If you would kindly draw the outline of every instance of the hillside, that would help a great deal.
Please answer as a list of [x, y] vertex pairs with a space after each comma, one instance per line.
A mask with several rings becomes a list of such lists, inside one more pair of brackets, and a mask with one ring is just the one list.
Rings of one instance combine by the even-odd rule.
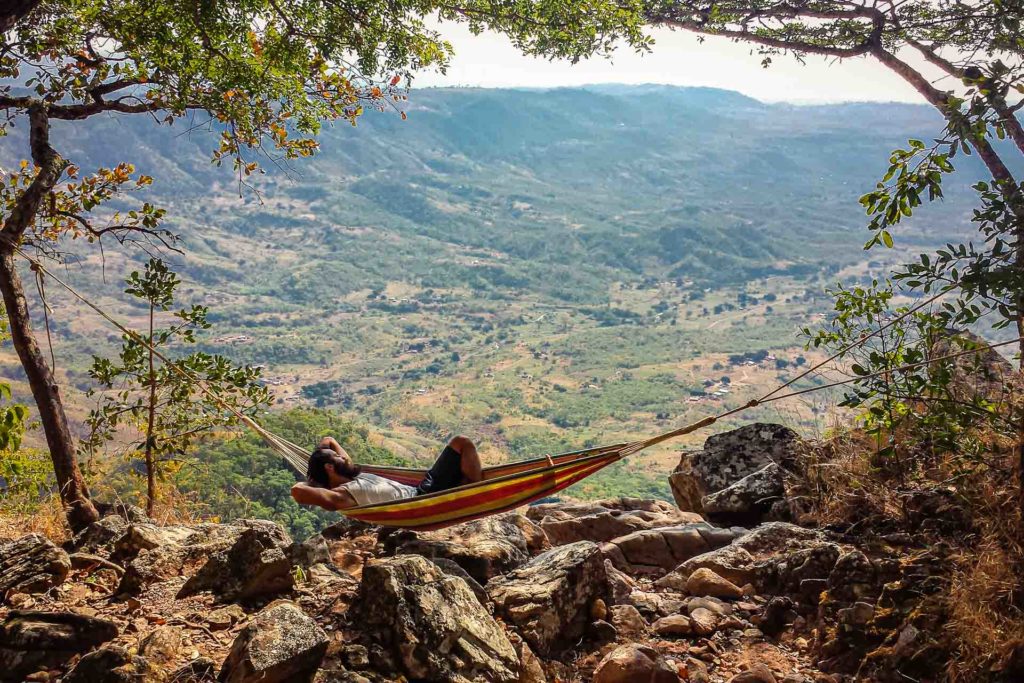
[[[181, 235], [186, 253], [169, 256], [190, 286], [183, 303], [209, 304], [216, 327], [202, 346], [263, 367], [280, 405], [311, 404], [338, 408], [371, 425], [377, 440], [404, 457], [427, 461], [439, 440], [458, 430], [476, 436], [488, 458], [518, 457], [650, 432], [749, 397], [804, 360], [796, 332], [824, 309], [824, 285], [881, 271], [902, 253], [863, 253], [864, 219], [856, 200], [880, 175], [887, 152], [910, 137], [932, 137], [940, 124], [928, 107], [876, 104], [803, 107], [765, 104], [727, 91], [651, 86], [549, 90], [414, 90], [403, 122], [396, 113], [368, 113], [357, 126], [324, 130], [319, 156], [288, 168], [264, 158], [266, 173], [250, 189], [207, 161], [216, 138], [203, 120], [165, 129], [141, 118], [90, 121], [87, 134], [55, 128], [58, 147], [83, 168], [126, 160], [157, 179], [148, 199], [169, 209], [168, 228]], [[85, 370], [92, 354], [111, 354], [117, 337], [50, 290], [60, 375], [81, 390], [90, 386]], [[922, 213], [900, 237], [900, 248], [938, 243], [968, 223], [964, 189], [976, 174], [969, 171], [949, 188], [947, 202]], [[76, 264], [74, 246], [68, 276], [91, 295], [128, 317], [118, 284], [130, 266], [114, 248]], [[668, 492], [648, 474], [669, 468], [672, 449], [665, 447], [633, 465], [634, 477], [606, 476], [588, 493]], [[792, 424], [818, 428], [828, 401], [770, 416]], [[0, 142], [0, 161], [12, 164], [25, 155], [15, 135]], [[18, 368], [8, 362], [6, 374], [18, 379]]]

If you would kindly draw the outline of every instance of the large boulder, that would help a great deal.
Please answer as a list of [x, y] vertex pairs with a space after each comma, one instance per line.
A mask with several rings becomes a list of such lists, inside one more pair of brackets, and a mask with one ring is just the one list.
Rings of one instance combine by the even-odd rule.
[[33, 533], [5, 543], [0, 543], [0, 595], [10, 591], [25, 593], [41, 593], [63, 583], [72, 567], [71, 559], [67, 553], [41, 534]]
[[756, 423], [709, 437], [701, 451], [683, 453], [679, 464], [670, 477], [671, 487], [678, 506], [682, 509], [700, 513], [704, 511], [702, 500], [705, 496], [722, 490], [773, 462], [785, 468], [792, 466], [801, 443], [797, 433], [781, 424]]
[[219, 681], [226, 683], [297, 683], [312, 680], [327, 649], [328, 639], [324, 631], [294, 603], [279, 600], [259, 612], [238, 634], [220, 671]]
[[508, 621], [516, 626], [535, 652], [542, 656], [549, 656], [559, 648], [574, 642], [581, 636], [589, 619], [590, 609], [597, 599], [609, 602], [609, 584], [601, 551], [596, 544], [585, 540], [552, 549], [534, 558], [530, 562], [502, 577], [497, 577], [488, 583], [487, 589], [497, 611]]
[[653, 574], [660, 575], [678, 566], [684, 561], [728, 544], [745, 532], [742, 528], [723, 529], [702, 522], [690, 524], [638, 531], [613, 539], [602, 546], [602, 551], [607, 559], [618, 569], [629, 574]]
[[520, 673], [520, 662], [516, 650], [501, 627], [480, 603], [464, 580], [446, 573], [431, 561], [417, 555], [400, 555], [371, 562], [363, 570], [361, 586], [349, 612], [353, 624], [362, 630], [372, 647], [380, 648], [392, 658], [402, 674], [411, 679], [445, 681], [460, 683], [483, 680], [498, 683], [517, 683]]
[[637, 644], [627, 644], [614, 649], [602, 659], [594, 671], [593, 683], [678, 683], [680, 679], [677, 668], [671, 665], [653, 648]]
[[265, 524], [245, 529], [229, 547], [212, 555], [199, 571], [187, 580], [178, 593], [179, 599], [204, 591], [209, 591], [223, 601], [246, 601], [261, 597], [277, 595], [291, 590], [294, 584], [292, 565], [289, 555], [292, 545], [291, 538], [278, 524]]
[[58, 667], [77, 655], [84, 653], [118, 636], [118, 628], [114, 623], [106, 620], [72, 613], [23, 611], [14, 610], [9, 613], [0, 630], [0, 680], [20, 680], [25, 676], [40, 669]]
[[384, 540], [385, 551], [394, 554], [416, 554], [432, 559], [448, 559], [459, 565], [477, 581], [482, 584], [499, 574], [504, 574], [528, 560], [532, 550], [541, 548], [545, 542], [543, 532], [532, 522], [522, 515], [511, 513], [468, 522], [436, 531], [418, 532], [405, 530], [392, 533]]
[[[231, 547], [244, 532], [253, 529], [279, 529], [278, 525], [264, 520], [239, 520], [228, 524], [202, 524], [189, 527], [159, 527], [151, 525], [133, 525], [126, 530], [123, 538], [116, 539], [114, 546], [131, 559], [125, 565], [125, 573], [118, 588], [119, 593], [129, 595], [140, 594], [148, 585], [182, 576], [189, 576], [212, 557]], [[115, 549], [115, 557], [123, 560]], [[154, 547], [144, 547], [155, 541]], [[160, 529], [167, 529], [165, 536]], [[131, 552], [136, 553], [132, 559]]]
[[825, 583], [841, 553], [840, 546], [827, 540], [822, 532], [781, 522], [771, 522], [759, 526], [727, 546], [691, 558], [655, 583], [661, 587], [685, 591], [687, 580], [697, 569], [706, 568], [738, 586], [751, 583], [761, 591], [795, 593], [813, 589], [816, 581]]
[[125, 647], [110, 645], [83, 656], [64, 679], [64, 683], [165, 683], [166, 673], [144, 657], [131, 654]]
[[127, 526], [124, 531], [113, 543], [112, 558], [119, 561], [128, 561], [138, 556], [141, 552], [164, 546], [187, 544], [188, 539], [197, 531], [193, 528], [182, 526], [161, 526], [151, 523], [140, 523]]
[[27, 593], [39, 593], [61, 584], [66, 578], [71, 568], [71, 562], [67, 553], [40, 534], [29, 534], [11, 542], [0, 545], [0, 596], [12, 591]]
[[685, 512], [665, 501], [622, 497], [583, 503], [572, 502], [543, 504], [530, 507], [527, 512], [527, 516], [538, 523], [545, 533], [552, 545], [562, 545], [582, 540], [604, 542], [638, 531], [698, 522], [704, 519], [696, 513]]
[[742, 524], [756, 523], [771, 511], [774, 504], [782, 500], [786, 494], [783, 470], [776, 462], [771, 462], [760, 469], [742, 478], [719, 491], [713, 492], [702, 498], [701, 502], [705, 515], [711, 520], [717, 523]]
[[108, 515], [82, 529], [72, 540], [72, 546], [77, 552], [95, 553], [102, 552], [107, 553], [111, 552], [114, 542], [123, 535], [128, 526], [128, 522], [122, 517], [118, 515]]

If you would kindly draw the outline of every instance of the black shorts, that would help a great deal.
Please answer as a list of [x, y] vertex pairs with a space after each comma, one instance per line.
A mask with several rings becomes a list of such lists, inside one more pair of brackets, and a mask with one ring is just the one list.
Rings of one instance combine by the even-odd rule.
[[417, 487], [417, 496], [441, 491], [459, 486], [463, 483], [463, 476], [461, 464], [461, 454], [450, 446], [446, 446], [436, 460], [422, 481]]

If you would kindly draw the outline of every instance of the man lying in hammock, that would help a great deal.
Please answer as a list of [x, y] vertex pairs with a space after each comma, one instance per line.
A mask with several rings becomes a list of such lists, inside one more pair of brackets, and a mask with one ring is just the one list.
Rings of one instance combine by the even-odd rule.
[[415, 487], [399, 483], [377, 475], [363, 472], [336, 440], [331, 437], [325, 437], [310, 457], [306, 482], [295, 484], [290, 491], [293, 499], [300, 504], [317, 506], [332, 511], [408, 498], [453, 488], [463, 484], [480, 481], [482, 477], [482, 465], [475, 446], [471, 440], [463, 436], [455, 436], [445, 447], [420, 484]]

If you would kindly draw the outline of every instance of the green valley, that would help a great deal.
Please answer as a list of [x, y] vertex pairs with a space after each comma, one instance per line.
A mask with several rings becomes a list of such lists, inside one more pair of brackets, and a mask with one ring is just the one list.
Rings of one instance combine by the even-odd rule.
[[[865, 220], [856, 198], [873, 186], [887, 150], [936, 130], [936, 116], [927, 106], [876, 104], [803, 106], [765, 104], [727, 91], [651, 86], [598, 86], [555, 90], [413, 90], [404, 122], [395, 112], [368, 113], [357, 126], [325, 130], [317, 157], [295, 166], [269, 158], [260, 161], [268, 171], [250, 186], [207, 162], [215, 137], [208, 122], [194, 121], [186, 130], [115, 117], [90, 122], [89, 135], [54, 133], [62, 150], [85, 167], [127, 159], [158, 180], [145, 198], [168, 209], [167, 227], [182, 237], [183, 254], [164, 254], [185, 280], [183, 300], [210, 306], [214, 331], [201, 339], [201, 349], [262, 366], [278, 411], [303, 405], [331, 409], [367, 428], [367, 440], [406, 462], [428, 463], [446, 437], [458, 432], [473, 436], [492, 462], [648, 435], [748, 400], [810, 359], [797, 332], [827, 310], [827, 285], [881, 274], [906, 253], [964, 232], [968, 210], [966, 185], [949, 187], [947, 201], [916, 216], [894, 251], [864, 253]], [[93, 355], [110, 355], [119, 337], [50, 286], [51, 321], [59, 375], [80, 391], [91, 385], [85, 370]], [[68, 243], [66, 276], [125, 319], [139, 319], [120, 292], [121, 278], [146, 254], [107, 247], [103, 257]], [[669, 495], [661, 473], [673, 467], [680, 444], [663, 446], [577, 486], [576, 495], [626, 494]], [[810, 431], [826, 427], [831, 402], [826, 397], [762, 410], [759, 416]], [[0, 149], [2, 163], [15, 163], [26, 154], [7, 138]], [[16, 361], [8, 349], [4, 370], [25, 396]], [[89, 406], [81, 396], [70, 396], [79, 417]]]

